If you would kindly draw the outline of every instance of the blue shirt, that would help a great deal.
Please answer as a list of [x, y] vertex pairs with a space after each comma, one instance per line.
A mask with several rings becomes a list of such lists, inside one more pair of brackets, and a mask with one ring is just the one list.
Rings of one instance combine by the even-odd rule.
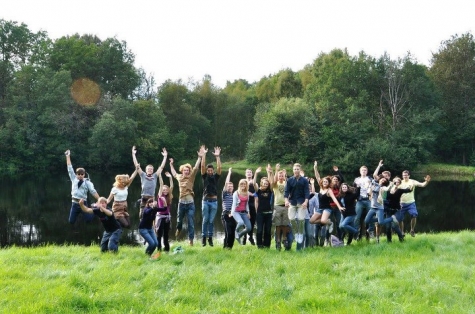
[[71, 197], [77, 199], [87, 199], [87, 195], [88, 191], [92, 195], [96, 194], [97, 192], [94, 187], [93, 183], [88, 179], [84, 178], [83, 182], [79, 188], [78, 186], [79, 180], [78, 180], [74, 171], [72, 165], [67, 165], [68, 173], [72, 182]]
[[288, 199], [291, 205], [303, 204], [307, 200], [308, 200], [310, 195], [309, 186], [309, 181], [304, 177], [299, 177], [298, 180], [295, 176], [291, 176], [293, 177], [288, 178], [285, 188], [284, 197]]

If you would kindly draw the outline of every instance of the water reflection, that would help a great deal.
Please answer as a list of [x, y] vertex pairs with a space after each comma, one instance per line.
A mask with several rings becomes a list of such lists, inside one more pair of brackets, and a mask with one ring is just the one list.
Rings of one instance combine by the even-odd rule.
[[[0, 178], [2, 188], [0, 192], [0, 246], [16, 245], [27, 246], [50, 244], [79, 244], [90, 245], [94, 243], [99, 243], [103, 230], [102, 224], [96, 219], [90, 223], [85, 223], [81, 217], [73, 228], [68, 222], [68, 218], [70, 206], [70, 182], [65, 168], [64, 172], [45, 177], [41, 177], [17, 176]], [[438, 182], [436, 175], [426, 188], [417, 188], [416, 193], [416, 201], [419, 212], [419, 216], [415, 232], [457, 231], [467, 229], [473, 229], [475, 224], [475, 214], [473, 202], [475, 198], [475, 182], [473, 178], [468, 178], [463, 181], [447, 180]], [[134, 245], [143, 242], [137, 230], [139, 219], [135, 202], [140, 196], [140, 181], [137, 177], [129, 189], [129, 208], [133, 229], [124, 231], [121, 240], [122, 244]], [[91, 179], [100, 195], [107, 197], [113, 184], [116, 173], [104, 174], [93, 174]], [[196, 198], [195, 227], [197, 239], [201, 238], [201, 196], [202, 184], [199, 175], [195, 183]], [[176, 187], [172, 214], [172, 229], [169, 237], [173, 239], [176, 226], [176, 216], [178, 192]], [[223, 228], [220, 220], [221, 206], [219, 201], [218, 213], [215, 219], [215, 233], [218, 238], [223, 238]], [[233, 173], [232, 180], [236, 186], [241, 176]], [[224, 172], [218, 185], [221, 191], [225, 180]], [[406, 230], [409, 226], [409, 218], [406, 216]], [[182, 233], [184, 237], [187, 233], [185, 229]], [[419, 179], [416, 174], [414, 178]]]

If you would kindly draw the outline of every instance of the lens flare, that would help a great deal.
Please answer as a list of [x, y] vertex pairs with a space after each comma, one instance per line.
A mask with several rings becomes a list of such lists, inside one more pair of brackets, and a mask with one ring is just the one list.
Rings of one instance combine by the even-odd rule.
[[81, 78], [75, 80], [71, 86], [70, 90], [71, 96], [74, 100], [77, 103], [84, 106], [88, 106], [95, 105], [99, 101], [101, 94], [100, 88], [98, 84], [91, 80], [87, 78]]

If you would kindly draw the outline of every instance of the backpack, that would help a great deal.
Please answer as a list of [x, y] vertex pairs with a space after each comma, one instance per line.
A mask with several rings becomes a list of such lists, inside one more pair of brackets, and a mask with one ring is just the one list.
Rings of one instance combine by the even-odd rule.
[[335, 235], [331, 235], [331, 240], [330, 240], [332, 248], [333, 247], [340, 247], [344, 246], [344, 245], [343, 241], [339, 240]]

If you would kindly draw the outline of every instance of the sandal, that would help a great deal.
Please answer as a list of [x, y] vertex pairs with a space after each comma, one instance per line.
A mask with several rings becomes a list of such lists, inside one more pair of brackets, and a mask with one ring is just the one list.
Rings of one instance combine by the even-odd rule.
[[410, 234], [412, 237], [415, 237], [415, 233], [413, 229], [412, 231], [411, 229]]

